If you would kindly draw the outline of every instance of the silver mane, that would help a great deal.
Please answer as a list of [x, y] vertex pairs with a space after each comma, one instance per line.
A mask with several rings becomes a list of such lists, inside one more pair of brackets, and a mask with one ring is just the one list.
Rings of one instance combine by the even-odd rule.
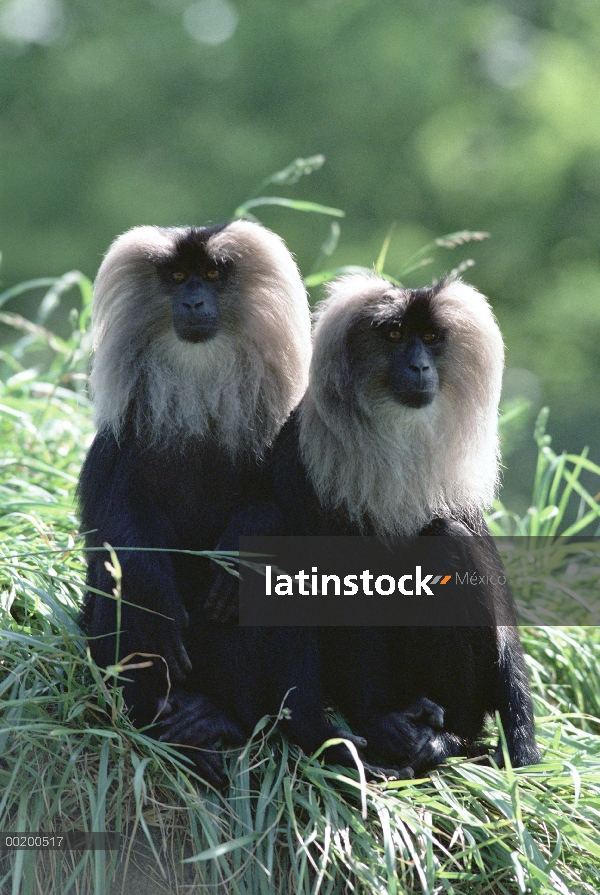
[[350, 368], [348, 353], [349, 330], [359, 317], [372, 316], [373, 323], [395, 303], [401, 314], [410, 298], [410, 293], [377, 276], [351, 275], [335, 281], [317, 313], [309, 387], [300, 411], [300, 447], [311, 481], [325, 507], [342, 508], [363, 528], [368, 521], [380, 535], [412, 535], [435, 517], [456, 513], [473, 518], [492, 501], [498, 482], [498, 410], [504, 358], [503, 339], [487, 299], [461, 280], [451, 280], [432, 292], [432, 309], [436, 320], [446, 330], [445, 351], [440, 363], [440, 390], [431, 404], [421, 409], [406, 408], [389, 396], [375, 393], [368, 379], [368, 362], [360, 372]]
[[233, 272], [222, 295], [221, 330], [212, 340], [195, 345], [178, 339], [172, 327], [171, 302], [158, 275], [155, 264], [166, 258], [187, 228], [136, 227], [117, 238], [106, 255], [95, 281], [93, 312], [93, 335], [95, 356], [90, 377], [98, 427], [109, 427], [118, 438], [127, 417], [139, 432], [151, 433], [152, 442], [162, 445], [188, 435], [206, 437], [210, 432], [229, 453], [246, 448], [261, 456], [305, 391], [310, 359], [310, 317], [305, 289], [293, 258], [278, 235], [257, 224], [238, 220], [211, 234], [206, 244], [209, 255], [232, 262]]

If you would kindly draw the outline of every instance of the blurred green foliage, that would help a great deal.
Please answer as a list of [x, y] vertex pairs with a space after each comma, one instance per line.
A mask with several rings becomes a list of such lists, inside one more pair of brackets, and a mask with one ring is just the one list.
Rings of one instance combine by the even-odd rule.
[[[385, 266], [392, 275], [425, 244], [441, 234], [466, 228], [490, 232], [493, 238], [464, 250], [478, 264], [468, 277], [491, 298], [508, 345], [507, 400], [524, 394], [535, 407], [550, 404], [555, 444], [577, 451], [588, 441], [597, 459], [597, 410], [600, 394], [600, 4], [588, 0], [199, 0], [1, 0], [0, 5], [0, 165], [2, 289], [30, 278], [58, 275], [77, 267], [92, 278], [109, 241], [119, 232], [138, 223], [201, 223], [226, 220], [243, 200], [261, 195], [280, 195], [344, 209], [344, 220], [300, 214], [284, 207], [255, 207], [252, 212], [287, 239], [306, 277], [323, 267], [322, 244], [342, 226], [330, 265], [374, 265], [394, 221]], [[326, 165], [294, 182], [264, 185], [265, 178], [298, 157], [319, 154], [326, 156]], [[536, 458], [518, 447], [511, 458], [509, 483], [528, 492]], [[414, 286], [455, 266], [455, 258], [439, 251], [433, 265], [406, 278]], [[33, 296], [5, 307], [26, 313], [36, 306]]]

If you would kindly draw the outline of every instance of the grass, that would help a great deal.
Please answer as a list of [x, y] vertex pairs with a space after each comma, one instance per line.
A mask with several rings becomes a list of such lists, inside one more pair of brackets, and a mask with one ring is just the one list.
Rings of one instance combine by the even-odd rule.
[[[79, 273], [32, 286], [44, 290], [38, 317], [34, 322], [3, 311], [1, 319], [18, 333], [12, 352], [0, 355], [2, 368], [0, 402], [0, 825], [2, 832], [52, 830], [118, 830], [124, 835], [118, 851], [0, 851], [0, 889], [3, 895], [214, 892], [254, 895], [266, 893], [447, 893], [451, 895], [551, 893], [596, 895], [600, 889], [600, 628], [529, 625], [522, 630], [533, 686], [543, 764], [534, 768], [500, 771], [473, 761], [455, 761], [420, 780], [367, 785], [358, 773], [322, 766], [317, 757], [302, 756], [279, 736], [276, 719], [263, 719], [247, 748], [226, 754], [232, 785], [225, 795], [209, 789], [171, 747], [150, 740], [130, 726], [113, 679], [92, 666], [76, 618], [84, 587], [84, 565], [73, 502], [75, 482], [93, 426], [83, 383], [91, 284]], [[597, 485], [600, 470], [586, 455], [554, 455], [542, 416], [535, 431], [540, 455], [530, 510], [522, 519], [498, 503], [489, 519], [495, 533], [525, 535], [528, 552], [509, 556], [517, 598], [527, 613], [532, 592], [549, 619], [557, 615], [554, 588], [571, 588], [595, 608], [598, 575], [595, 553], [582, 562], [557, 548], [556, 536], [567, 531], [580, 554], [591, 542], [582, 537], [597, 532], [600, 510], [593, 492], [581, 485], [582, 471]], [[71, 297], [76, 289], [80, 311], [72, 316], [72, 336], [62, 341], [47, 328], [49, 314]], [[511, 410], [507, 412], [503, 428], [511, 428]], [[0, 297], [0, 306], [18, 291]], [[383, 270], [385, 249], [377, 262]]]

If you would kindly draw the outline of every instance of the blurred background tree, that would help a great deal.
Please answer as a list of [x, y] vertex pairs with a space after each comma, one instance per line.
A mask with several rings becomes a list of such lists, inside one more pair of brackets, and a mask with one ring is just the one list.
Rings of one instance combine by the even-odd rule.
[[[391, 274], [433, 237], [466, 228], [491, 232], [492, 239], [463, 250], [477, 262], [467, 277], [491, 298], [507, 342], [506, 396], [526, 395], [535, 409], [549, 403], [555, 447], [577, 451], [587, 442], [598, 460], [598, 414], [600, 389], [600, 4], [591, 0], [225, 0], [1, 0], [0, 5], [0, 165], [2, 288], [32, 277], [56, 275], [77, 267], [92, 278], [112, 237], [132, 225], [220, 222], [243, 200], [259, 193], [266, 177], [299, 156], [325, 155], [326, 165], [294, 185], [268, 186], [266, 192], [319, 201], [347, 212], [330, 265], [373, 264], [394, 221], [386, 269]], [[284, 236], [306, 276], [313, 272], [330, 233], [331, 219], [267, 207], [258, 209], [261, 220]], [[506, 482], [518, 501], [530, 492], [535, 447], [511, 454]], [[431, 266], [410, 275], [409, 285], [421, 285], [453, 268], [461, 258], [439, 252]], [[11, 304], [25, 313], [36, 304], [31, 296]]]

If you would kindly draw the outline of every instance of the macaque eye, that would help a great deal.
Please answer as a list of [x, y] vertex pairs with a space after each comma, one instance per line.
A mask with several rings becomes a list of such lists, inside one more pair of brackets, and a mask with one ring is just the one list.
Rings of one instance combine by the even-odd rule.
[[434, 344], [439, 341], [440, 337], [438, 333], [432, 332], [427, 332], [422, 334], [421, 339], [424, 344]]
[[220, 277], [220, 273], [218, 269], [209, 269], [206, 273], [206, 277], [211, 280], [215, 280], [219, 278]]
[[400, 327], [396, 327], [388, 331], [388, 338], [392, 341], [398, 341], [402, 339], [402, 332]]
[[172, 279], [176, 282], [180, 283], [185, 281], [187, 278], [187, 272], [180, 270], [175, 270], [171, 275]]

